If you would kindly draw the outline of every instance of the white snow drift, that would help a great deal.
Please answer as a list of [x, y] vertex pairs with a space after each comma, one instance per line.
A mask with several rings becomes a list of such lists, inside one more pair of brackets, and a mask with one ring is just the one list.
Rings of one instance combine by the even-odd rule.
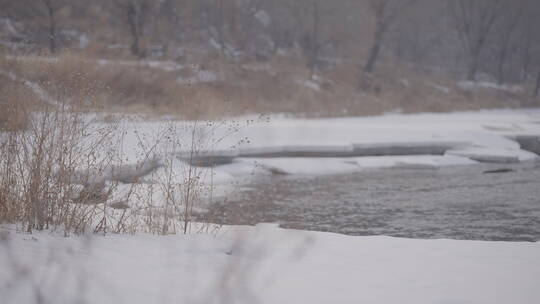
[[0, 242], [0, 298], [4, 304], [36, 303], [38, 298], [47, 303], [124, 303], [128, 304], [149, 303], [338, 303], [375, 303], [430, 304], [434, 303], [487, 304], [508, 303], [531, 304], [540, 303], [540, 243], [518, 243], [436, 240], [418, 240], [383, 237], [355, 237], [324, 233], [287, 230], [261, 225], [257, 227], [242, 227], [224, 228], [215, 236], [210, 234], [166, 237], [150, 236], [114, 236], [83, 238], [65, 238], [44, 233], [31, 235], [9, 233], [9, 241]]

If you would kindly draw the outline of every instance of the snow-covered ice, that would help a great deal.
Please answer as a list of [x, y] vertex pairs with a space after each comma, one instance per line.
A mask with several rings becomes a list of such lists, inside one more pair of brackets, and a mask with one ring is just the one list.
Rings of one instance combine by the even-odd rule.
[[[392, 114], [374, 117], [318, 119], [301, 119], [276, 116], [260, 120], [253, 117], [241, 117], [218, 123], [163, 120], [122, 119], [116, 129], [121, 133], [122, 167], [136, 166], [141, 163], [140, 156], [148, 153], [141, 146], [151, 147], [154, 141], [161, 139], [164, 143], [151, 152], [159, 158], [174, 158], [173, 164], [181, 171], [191, 157], [191, 137], [195, 134], [197, 144], [195, 158], [221, 158], [210, 162], [221, 164], [212, 169], [206, 168], [206, 182], [222, 185], [248, 180], [253, 174], [309, 174], [313, 175], [347, 173], [370, 168], [412, 167], [436, 169], [443, 166], [468, 165], [480, 162], [511, 163], [538, 159], [538, 155], [522, 149], [515, 138], [521, 136], [540, 137], [540, 109], [527, 109], [523, 110], [496, 110], [439, 114], [416, 114], [412, 115]], [[173, 145], [163, 139], [167, 133], [178, 142]], [[160, 168], [148, 180], [155, 180], [166, 169]], [[104, 123], [96, 119], [96, 127]]]
[[[251, 125], [231, 134], [219, 143], [217, 149], [228, 151], [229, 155], [236, 155], [235, 163], [270, 165], [291, 174], [308, 171], [320, 173], [329, 173], [350, 172], [352, 163], [358, 163], [357, 170], [367, 167], [389, 167], [410, 164], [441, 166], [472, 164], [479, 162], [517, 162], [537, 159], [538, 155], [521, 149], [520, 144], [512, 138], [524, 135], [540, 136], [540, 109], [528, 109], [526, 110], [497, 110], [443, 114], [387, 115], [375, 117], [323, 119], [308, 119], [272, 118], [267, 122]], [[425, 151], [443, 149], [441, 155], [437, 152], [430, 155], [382, 156], [356, 157], [362, 155], [360, 149], [369, 150], [410, 150]], [[323, 161], [318, 156], [322, 154], [329, 158]], [[314, 157], [298, 157], [304, 154]], [[359, 155], [350, 152], [356, 149]], [[295, 153], [294, 160], [288, 157]], [[349, 153], [348, 157], [338, 158]], [[223, 132], [217, 129], [215, 134]], [[305, 170], [296, 170], [304, 166]], [[249, 142], [241, 139], [248, 138]], [[222, 168], [216, 167], [217, 172]]]

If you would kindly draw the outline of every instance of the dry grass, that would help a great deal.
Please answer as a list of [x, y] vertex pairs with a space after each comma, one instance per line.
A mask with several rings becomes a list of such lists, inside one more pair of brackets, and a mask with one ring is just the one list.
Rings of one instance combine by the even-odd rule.
[[38, 101], [36, 97], [29, 88], [19, 81], [14, 80], [6, 75], [0, 74], [0, 130], [13, 131], [24, 129], [28, 126], [28, 113], [24, 109], [36, 104]]
[[[503, 107], [520, 107], [526, 103], [525, 93], [512, 93], [495, 90], [485, 90], [465, 91], [456, 86], [456, 81], [446, 78], [420, 74], [397, 64], [379, 66], [379, 73], [370, 76], [368, 86], [359, 91], [359, 65], [352, 63], [343, 63], [334, 69], [317, 73], [319, 78], [313, 79], [302, 62], [293, 58], [275, 57], [271, 62], [238, 64], [210, 56], [195, 69], [188, 66], [180, 70], [170, 71], [138, 64], [136, 60], [124, 64], [99, 64], [96, 59], [80, 54], [64, 54], [54, 61], [38, 60], [10, 60], [8, 70], [24, 78], [46, 86], [53, 97], [68, 96], [81, 105], [90, 104], [104, 110], [113, 112], [142, 113], [152, 115], [174, 115], [183, 118], [196, 119], [240, 115], [250, 113], [291, 113], [302, 116], [316, 117], [320, 116], [375, 115], [398, 109], [406, 113], [427, 112], [438, 112]], [[186, 84], [177, 82], [178, 77], [187, 78], [193, 77], [200, 70], [215, 74], [218, 79], [214, 81]], [[300, 84], [304, 81], [315, 81], [320, 88], [316, 89]], [[449, 92], [443, 92], [440, 88], [447, 88]]]
[[[116, 123], [93, 123], [82, 109], [73, 104], [68, 107], [44, 105], [40, 107], [32, 107], [32, 113], [28, 113], [28, 125], [25, 130], [3, 131], [0, 135], [0, 223], [17, 223], [25, 231], [57, 229], [67, 234], [72, 233], [98, 232], [131, 233], [138, 231], [160, 234], [190, 232], [193, 210], [203, 192], [212, 191], [212, 186], [202, 183], [208, 171], [185, 164], [178, 173], [177, 156], [165, 151], [177, 149], [186, 144], [186, 131], [178, 130], [172, 125], [152, 134], [141, 133], [137, 145], [137, 163], [123, 164], [127, 157], [122, 148], [123, 132]], [[188, 148], [195, 153], [205, 148], [206, 140], [196, 124], [190, 130], [191, 138]], [[166, 172], [153, 176], [154, 172], [164, 165]], [[150, 174], [152, 182], [141, 182], [141, 178]], [[156, 154], [167, 156], [157, 159]]]

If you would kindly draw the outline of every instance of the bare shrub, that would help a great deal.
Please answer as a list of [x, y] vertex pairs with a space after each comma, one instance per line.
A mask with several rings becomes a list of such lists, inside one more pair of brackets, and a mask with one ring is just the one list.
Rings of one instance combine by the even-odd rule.
[[[28, 130], [5, 133], [0, 151], [0, 184], [2, 189], [0, 199], [0, 220], [22, 224], [25, 231], [61, 228], [67, 233], [83, 233], [88, 230], [97, 233], [129, 233], [142, 232], [159, 234], [188, 233], [192, 231], [193, 213], [198, 203], [213, 190], [212, 179], [213, 169], [191, 166], [189, 160], [209, 147], [208, 126], [200, 126], [196, 123], [179, 124], [172, 122], [157, 130], [153, 136], [147, 132], [138, 133], [135, 153], [137, 160], [129, 159], [122, 148], [124, 132], [115, 123], [94, 123], [90, 113], [75, 111], [66, 107], [57, 108], [46, 105], [39, 111], [31, 113]], [[197, 223], [196, 230], [202, 232], [202, 224]], [[187, 155], [188, 160], [178, 158], [180, 154]]]
[[211, 146], [215, 139], [209, 136], [208, 128], [212, 123], [204, 125], [200, 122], [188, 123], [167, 122], [153, 134], [145, 134], [137, 137], [140, 157], [134, 170], [149, 174], [131, 174], [134, 178], [125, 181], [120, 187], [119, 195], [112, 199], [119, 208], [109, 212], [109, 223], [116, 223], [111, 226], [112, 231], [119, 233], [143, 232], [163, 235], [170, 234], [209, 231], [211, 224], [205, 223], [197, 223], [193, 226], [193, 212], [204, 199], [212, 197], [213, 185], [212, 179], [213, 169], [194, 166], [190, 165], [189, 159], [208, 150]]
[[90, 123], [90, 114], [84, 111], [84, 105], [91, 97], [90, 90], [84, 90], [84, 80], [74, 79], [80, 83], [81, 98], [75, 98], [67, 91], [51, 96], [46, 87], [20, 77], [12, 71], [18, 71], [19, 67], [8, 65], [9, 72], [2, 71], [0, 76], [8, 80], [0, 88], [6, 93], [1, 101], [0, 131], [0, 220], [21, 223], [26, 231], [62, 227], [67, 232], [83, 232], [93, 219], [96, 195], [85, 195], [85, 190], [97, 191], [96, 183], [88, 173], [78, 184], [73, 182], [73, 172], [82, 168], [89, 172], [99, 171], [108, 166], [114, 156], [111, 125], [97, 128]]
[[106, 195], [108, 190], [103, 187], [98, 187], [98, 181], [93, 180], [93, 176], [87, 173], [79, 184], [73, 183], [73, 172], [83, 167], [88, 173], [102, 170], [112, 162], [113, 152], [102, 150], [103, 144], [112, 148], [111, 131], [108, 127], [90, 130], [86, 117], [81, 113], [69, 111], [64, 104], [60, 109], [45, 105], [40, 111], [28, 113], [28, 130], [7, 132], [4, 136], [0, 150], [1, 160], [1, 181], [4, 205], [3, 217], [15, 222], [22, 223], [26, 231], [63, 227], [66, 231], [83, 232], [98, 211], [95, 207], [99, 195]]

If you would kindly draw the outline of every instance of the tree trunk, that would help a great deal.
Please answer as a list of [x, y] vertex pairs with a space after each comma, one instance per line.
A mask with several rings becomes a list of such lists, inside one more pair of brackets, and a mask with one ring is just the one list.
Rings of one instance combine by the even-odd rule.
[[49, 49], [52, 55], [53, 54], [55, 53], [57, 48], [56, 41], [57, 36], [56, 35], [56, 27], [55, 10], [50, 1], [45, 1], [45, 6], [46, 6], [49, 19]]
[[219, 0], [217, 28], [218, 34], [218, 41], [220, 48], [220, 55], [225, 58], [226, 53], [225, 32], [225, 7], [224, 0]]
[[130, 18], [131, 19], [130, 23], [131, 33], [132, 42], [131, 40], [131, 53], [135, 56], [139, 56], [141, 55], [141, 51], [139, 39], [139, 32], [137, 26], [137, 22], [135, 19], [136, 17], [132, 14]]
[[533, 94], [534, 97], [538, 97], [540, 93], [540, 71], [539, 69], [537, 76], [535, 88]]
[[522, 64], [521, 75], [521, 81], [524, 82], [528, 81], [530, 77], [529, 72], [530, 74], [530, 66], [529, 68], [530, 62], [530, 53], [528, 48], [522, 56], [522, 61], [521, 59]]
[[139, 14], [139, 9], [135, 3], [131, 3], [128, 9], [128, 22], [129, 22], [132, 39], [131, 49], [132, 55], [139, 57], [141, 54], [140, 47], [140, 43]]
[[468, 81], [476, 81], [476, 75], [478, 70], [480, 53], [480, 48], [476, 48], [478, 49], [472, 52], [471, 60], [469, 66], [467, 78]]
[[531, 57], [531, 48], [532, 40], [531, 35], [527, 35], [525, 39], [525, 41], [522, 45], [522, 50], [520, 55], [522, 70], [521, 75], [521, 79], [524, 83], [525, 82], [529, 79], [529, 73]]
[[382, 31], [378, 28], [377, 31], [374, 37], [373, 43], [369, 53], [368, 60], [365, 65], [363, 71], [365, 73], [372, 73], [374, 70], [374, 68], [380, 52], [382, 39]]
[[311, 44], [310, 48], [311, 48], [310, 52], [309, 65], [311, 75], [313, 75], [317, 66], [319, 55], [319, 14], [318, 1], [314, 0], [312, 3], [313, 22], [312, 27], [312, 37]]
[[139, 57], [140, 55], [139, 37], [137, 33], [135, 31], [132, 35], [132, 42], [131, 49], [132, 55], [137, 56]]
[[50, 28], [49, 47], [50, 51], [53, 55], [55, 53], [57, 48], [56, 43], [56, 23], [54, 19], [54, 16], [51, 16], [50, 23]]
[[497, 69], [497, 77], [498, 83], [499, 85], [503, 85], [505, 81], [504, 72], [504, 66], [506, 62], [507, 56], [507, 50], [505, 46], [501, 53], [499, 57]]

